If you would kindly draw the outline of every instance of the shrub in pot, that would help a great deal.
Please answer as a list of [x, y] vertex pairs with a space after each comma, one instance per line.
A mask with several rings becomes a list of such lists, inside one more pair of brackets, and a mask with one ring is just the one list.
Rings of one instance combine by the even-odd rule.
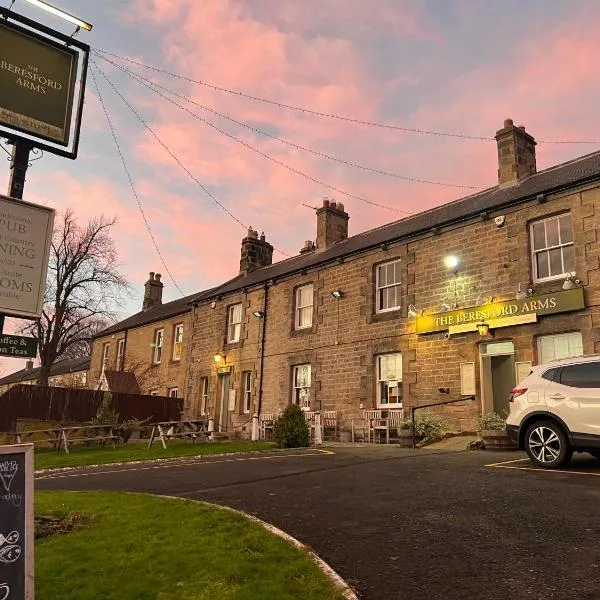
[[274, 424], [273, 433], [273, 439], [280, 447], [289, 448], [308, 447], [310, 444], [310, 434], [308, 425], [302, 409], [297, 404], [290, 404], [283, 412]]
[[[412, 447], [413, 441], [413, 432], [412, 421], [407, 419], [401, 422], [400, 426], [398, 431], [399, 443], [401, 447]], [[417, 436], [417, 441], [420, 440]]]
[[484, 443], [485, 449], [492, 450], [501, 450], [514, 449], [516, 446], [508, 436], [505, 430], [506, 423], [504, 418], [494, 412], [481, 414], [478, 419], [479, 427], [479, 433]]
[[443, 439], [449, 430], [449, 425], [443, 415], [432, 411], [425, 410], [416, 412], [415, 421], [415, 432], [417, 436], [421, 438], [423, 443], [428, 444]]

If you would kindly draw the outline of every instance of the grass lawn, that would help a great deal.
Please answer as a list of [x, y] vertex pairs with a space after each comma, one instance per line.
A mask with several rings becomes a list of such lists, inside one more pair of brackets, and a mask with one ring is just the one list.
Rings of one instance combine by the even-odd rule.
[[64, 516], [75, 512], [83, 515], [82, 523], [71, 532], [37, 540], [35, 552], [36, 599], [41, 600], [275, 600], [342, 600], [343, 596], [313, 562], [302, 552], [240, 515], [183, 500], [163, 499], [145, 495], [104, 492], [43, 492], [36, 492], [36, 515]]
[[167, 443], [167, 450], [163, 449], [160, 442], [155, 442], [151, 449], [147, 449], [147, 442], [130, 442], [126, 444], [119, 444], [115, 450], [110, 444], [105, 447], [94, 446], [90, 447], [78, 446], [69, 447], [70, 455], [65, 454], [64, 450], [57, 452], [50, 448], [36, 448], [35, 455], [35, 469], [41, 469], [60, 467], [79, 466], [164, 458], [253, 451], [275, 448], [275, 444], [271, 442], [205, 442], [193, 444], [189, 441]]

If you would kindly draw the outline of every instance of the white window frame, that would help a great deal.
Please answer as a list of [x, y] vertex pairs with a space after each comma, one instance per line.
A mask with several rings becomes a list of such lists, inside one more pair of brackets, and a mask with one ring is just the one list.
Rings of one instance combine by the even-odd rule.
[[247, 414], [250, 413], [251, 408], [252, 404], [252, 371], [243, 371], [243, 412]]
[[233, 305], [229, 306], [228, 310], [227, 329], [227, 343], [235, 343], [240, 341], [241, 336], [242, 314], [242, 303], [238, 303]]
[[150, 396], [158, 396], [159, 394], [158, 390], [154, 389], [156, 390], [151, 390], [149, 393]]
[[[312, 283], [297, 287], [295, 293], [295, 330], [310, 329], [313, 325], [314, 287]], [[308, 303], [302, 304], [301, 299], [303, 290], [310, 290], [308, 297]], [[310, 316], [307, 323], [303, 325], [303, 315], [309, 314]]]
[[164, 343], [164, 329], [162, 328], [155, 331], [154, 341], [153, 364], [160, 364], [162, 360], [162, 354]]
[[[394, 272], [396, 264], [401, 264], [401, 260], [397, 259], [376, 265], [375, 267], [376, 291], [375, 295], [376, 313], [382, 313], [394, 311], [401, 309], [401, 286], [402, 282], [401, 279], [390, 284], [380, 285], [380, 269], [384, 267], [386, 268], [391, 265], [394, 265]], [[397, 304], [394, 307], [380, 308], [380, 292], [393, 287], [397, 288], [396, 293]]]
[[117, 343], [117, 348], [116, 371], [123, 371], [124, 367], [125, 343], [125, 338], [120, 338]]
[[102, 365], [101, 370], [102, 374], [104, 373], [107, 367], [109, 359], [110, 347], [111, 346], [110, 342], [108, 342], [103, 344], [102, 351]]
[[[540, 336], [537, 337], [537, 353], [538, 365], [547, 364], [553, 360], [578, 357], [584, 355], [582, 335], [581, 331], [574, 331], [565, 333]], [[547, 360], [543, 362], [542, 350], [543, 340], [553, 340], [554, 344], [553, 349], [553, 356]], [[568, 349], [566, 354], [556, 355], [556, 341], [560, 341], [566, 342]]]
[[[530, 225], [530, 250], [532, 265], [532, 270], [534, 282], [539, 282], [552, 281], [566, 278], [569, 274], [574, 273], [574, 264], [573, 271], [565, 271], [564, 264], [564, 254], [563, 249], [567, 247], [574, 246], [573, 218], [571, 212], [567, 212], [534, 221]], [[546, 245], [544, 248], [535, 249], [534, 230], [534, 225], [544, 224], [544, 231], [547, 245], [547, 237], [546, 223], [555, 220], [560, 221], [560, 218], [569, 215], [571, 219], [571, 242], [561, 243], [560, 238], [560, 224], [558, 224], [559, 245], [551, 246]], [[563, 272], [561, 274], [551, 275], [547, 277], [538, 278], [538, 272], [537, 255], [544, 252], [548, 252], [556, 249], [561, 249], [561, 259]]]
[[[377, 407], [384, 409], [399, 409], [403, 407], [403, 370], [402, 353], [397, 352], [395, 353], [389, 353], [378, 355], [376, 358], [377, 401]], [[395, 387], [397, 390], [397, 397], [402, 401], [398, 402], [382, 402], [382, 385], [387, 383], [389, 388], [389, 382], [395, 382]], [[393, 379], [389, 377], [389, 372], [382, 374], [382, 362], [386, 361], [389, 357], [395, 357], [395, 370], [393, 374]]]
[[[312, 368], [310, 363], [293, 366], [292, 375], [292, 403], [297, 404], [304, 410], [310, 410], [312, 375]], [[299, 379], [299, 375], [302, 369], [305, 369], [308, 368], [308, 381]]]
[[180, 361], [182, 356], [184, 325], [182, 322], [174, 326], [173, 341], [173, 350], [172, 359], [175, 361]]
[[176, 386], [174, 387], [172, 387], [168, 388], [168, 397], [173, 398], [178, 398], [178, 387]]
[[200, 387], [200, 411], [201, 415], [205, 415], [208, 413], [209, 379], [208, 377], [202, 377]]

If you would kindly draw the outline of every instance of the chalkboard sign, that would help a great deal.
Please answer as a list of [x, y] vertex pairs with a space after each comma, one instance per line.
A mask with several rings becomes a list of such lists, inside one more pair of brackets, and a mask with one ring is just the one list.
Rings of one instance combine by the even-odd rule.
[[34, 600], [33, 562], [33, 534], [34, 530], [33, 515], [33, 444], [21, 444], [9, 446], [0, 446], [0, 600]]

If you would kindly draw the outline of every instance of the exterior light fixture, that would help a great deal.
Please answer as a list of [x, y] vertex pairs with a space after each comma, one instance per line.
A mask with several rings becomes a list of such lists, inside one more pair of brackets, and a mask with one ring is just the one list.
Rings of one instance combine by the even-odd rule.
[[414, 304], [410, 304], [408, 308], [408, 317], [414, 318], [415, 317], [418, 315], [418, 311]]
[[223, 354], [219, 352], [213, 356], [214, 363], [218, 363], [226, 360], [226, 356]]
[[574, 288], [575, 284], [573, 280], [573, 274], [569, 273], [563, 283], [562, 288], [564, 290], [569, 290]]
[[28, 2], [54, 15], [74, 24], [79, 28], [82, 28], [90, 32], [93, 26], [93, 25], [81, 19], [47, 3], [42, 0], [25, 0]]
[[441, 312], [445, 312], [449, 311], [452, 307], [448, 304], [444, 302], [441, 306]]
[[477, 330], [480, 336], [484, 336], [488, 334], [489, 330], [489, 324], [488, 324], [484, 322], [479, 322], [481, 323], [477, 323]]
[[458, 257], [457, 257], [453, 255], [449, 255], [449, 256], [444, 257], [444, 263], [447, 269], [454, 271], [456, 273], [458, 269], [459, 261]]
[[331, 292], [331, 295], [334, 297], [339, 299], [340, 298], [344, 295], [343, 291], [338, 289]]
[[258, 310], [257, 310], [253, 312], [253, 315], [258, 318], [264, 318], [265, 314], [264, 311]]

